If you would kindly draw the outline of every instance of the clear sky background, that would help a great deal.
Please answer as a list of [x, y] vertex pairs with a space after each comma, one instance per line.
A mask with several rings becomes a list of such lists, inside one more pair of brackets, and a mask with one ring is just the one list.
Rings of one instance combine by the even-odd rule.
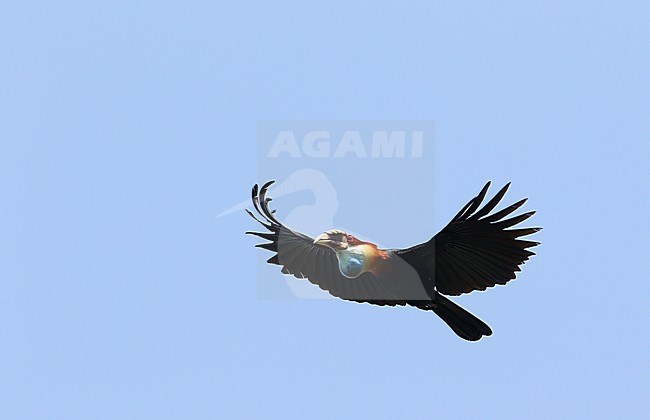
[[[418, 2], [403, 4], [332, 2], [322, 5], [287, 2], [18, 2], [4, 3], [0, 15], [0, 418], [234, 418], [238, 417], [475, 418], [641, 418], [647, 415], [650, 381], [648, 222], [650, 173], [650, 7], [647, 2]], [[261, 253], [243, 233], [253, 222], [241, 212], [216, 219], [218, 213], [248, 198], [250, 186], [258, 181], [256, 132], [258, 120], [309, 120], [431, 120], [436, 123], [435, 208], [426, 226], [409, 214], [398, 245], [412, 243], [440, 228], [489, 178], [498, 184], [514, 181], [508, 200], [531, 197], [526, 208], [539, 210], [533, 223], [543, 226], [537, 255], [512, 284], [456, 300], [493, 326], [494, 335], [475, 344], [459, 340], [435, 316], [410, 308], [381, 308], [333, 300], [259, 299], [257, 263]], [[421, 217], [417, 196], [410, 207]], [[381, 225], [371, 234], [381, 238]]]

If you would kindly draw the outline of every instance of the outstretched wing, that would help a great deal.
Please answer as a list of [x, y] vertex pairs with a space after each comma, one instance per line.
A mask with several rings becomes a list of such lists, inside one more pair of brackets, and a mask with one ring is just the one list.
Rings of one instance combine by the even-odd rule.
[[503, 219], [523, 205], [527, 199], [521, 200], [493, 214], [489, 214], [497, 205], [505, 194], [510, 184], [506, 184], [489, 202], [479, 209], [490, 185], [489, 181], [476, 197], [469, 201], [444, 229], [427, 242], [407, 249], [396, 250], [395, 253], [417, 269], [421, 274], [433, 280], [436, 288], [440, 293], [448, 295], [458, 295], [477, 290], [484, 290], [497, 284], [506, 284], [509, 280], [514, 279], [522, 264], [535, 254], [527, 249], [540, 243], [519, 238], [539, 231], [542, 228], [530, 228], [508, 229], [527, 219], [536, 212], [532, 211], [505, 220]]
[[372, 274], [367, 272], [354, 279], [345, 278], [340, 272], [335, 252], [329, 248], [314, 244], [314, 239], [308, 236], [290, 229], [277, 220], [273, 211], [269, 210], [268, 204], [272, 199], [266, 197], [267, 190], [274, 181], [269, 181], [259, 189], [257, 183], [252, 190], [252, 199], [254, 208], [260, 219], [247, 209], [248, 214], [266, 228], [268, 232], [245, 232], [270, 241], [256, 246], [276, 253], [266, 262], [282, 266], [282, 272], [300, 278], [305, 278], [322, 289], [334, 296], [342, 299], [381, 305], [405, 305], [405, 301], [399, 298], [398, 294]]

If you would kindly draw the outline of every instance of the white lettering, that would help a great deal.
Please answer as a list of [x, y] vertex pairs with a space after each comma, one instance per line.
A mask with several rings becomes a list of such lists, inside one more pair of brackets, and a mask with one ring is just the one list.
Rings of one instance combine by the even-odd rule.
[[405, 157], [405, 145], [406, 135], [404, 131], [391, 131], [390, 134], [385, 131], [377, 131], [373, 132], [371, 157]]
[[[307, 132], [299, 144], [293, 131], [288, 130], [279, 132], [266, 157], [275, 158], [285, 154], [293, 158], [298, 158], [304, 156], [312, 158], [326, 158], [330, 157], [341, 158], [351, 155], [358, 158], [367, 158], [369, 149], [371, 158], [405, 158], [407, 151], [407, 146], [410, 146], [410, 157], [419, 158], [423, 156], [424, 131], [411, 131], [410, 145], [407, 145], [407, 131], [396, 130], [392, 131], [373, 131], [370, 144], [364, 144], [360, 131], [352, 130], [344, 132], [338, 144], [336, 139], [331, 139], [330, 131], [318, 130]], [[335, 151], [331, 153], [335, 146]]]
[[359, 131], [346, 131], [343, 136], [339, 145], [333, 156], [334, 157], [344, 157], [347, 153], [352, 152], [358, 157], [367, 157], [366, 151], [363, 144]]
[[[313, 131], [306, 134], [303, 143], [303, 150], [305, 154], [310, 157], [319, 158], [327, 157], [330, 155], [330, 151], [329, 132], [325, 131]], [[318, 140], [323, 140], [321, 141], [317, 143]]]
[[414, 131], [412, 134], [412, 143], [411, 156], [414, 157], [421, 158], [423, 155], [423, 139], [424, 133], [421, 131]]
[[280, 131], [272, 147], [267, 156], [268, 157], [278, 157], [281, 152], [287, 152], [292, 157], [300, 157], [300, 151], [297, 144], [295, 137], [292, 131]]

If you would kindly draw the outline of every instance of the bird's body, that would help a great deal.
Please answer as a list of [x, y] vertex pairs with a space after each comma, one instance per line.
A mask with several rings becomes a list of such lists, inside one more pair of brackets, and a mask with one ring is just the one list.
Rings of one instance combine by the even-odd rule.
[[506, 229], [530, 217], [534, 212], [525, 213], [505, 220], [501, 220], [525, 203], [524, 199], [493, 214], [489, 214], [505, 194], [508, 184], [503, 188], [482, 208], [478, 209], [489, 187], [489, 181], [481, 192], [462, 209], [443, 230], [426, 242], [406, 249], [380, 249], [374, 244], [359, 239], [339, 229], [329, 230], [313, 239], [301, 233], [293, 231], [278, 221], [268, 207], [267, 191], [272, 181], [260, 188], [254, 185], [252, 195], [254, 207], [262, 220], [247, 212], [270, 232], [246, 232], [271, 241], [258, 246], [276, 253], [267, 262], [283, 266], [282, 272], [300, 278], [305, 278], [331, 294], [342, 299], [381, 305], [408, 305], [435, 312], [462, 338], [473, 341], [493, 332], [486, 324], [442, 295], [458, 295], [475, 290], [482, 290], [515, 278], [515, 272], [533, 253], [527, 249], [539, 243], [517, 238], [536, 232], [540, 228]]

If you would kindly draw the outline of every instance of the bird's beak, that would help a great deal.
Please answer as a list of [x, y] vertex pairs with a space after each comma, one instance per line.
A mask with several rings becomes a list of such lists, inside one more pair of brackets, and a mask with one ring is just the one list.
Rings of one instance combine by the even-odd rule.
[[322, 245], [329, 246], [329, 244], [333, 242], [330, 238], [330, 234], [324, 233], [315, 238], [314, 243], [314, 244], [318, 245]]
[[336, 250], [346, 249], [348, 245], [344, 235], [338, 234], [332, 234], [326, 232], [316, 237], [313, 243], [317, 245], [325, 246]]

